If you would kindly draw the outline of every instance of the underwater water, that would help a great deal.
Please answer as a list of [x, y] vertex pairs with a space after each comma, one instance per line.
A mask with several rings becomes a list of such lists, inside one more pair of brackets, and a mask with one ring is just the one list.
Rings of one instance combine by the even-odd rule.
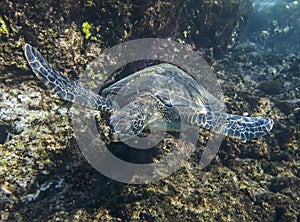
[[[300, 221], [300, 1], [280, 0], [220, 0], [216, 1], [198, 0], [152, 0], [140, 1], [131, 0], [33, 1], [7, 0], [0, 3], [0, 198], [0, 221]], [[90, 90], [96, 92], [100, 82], [103, 95], [107, 94], [107, 86], [114, 90], [118, 81], [122, 83], [121, 98], [128, 93], [140, 93], [136, 88], [141, 85], [155, 95], [158, 84], [164, 93], [158, 94], [156, 102], [165, 106], [154, 112], [149, 105], [144, 109], [138, 109], [141, 116], [150, 113], [164, 112], [168, 119], [180, 111], [171, 109], [174, 104], [185, 104], [181, 111], [186, 114], [202, 111], [202, 105], [212, 101], [211, 107], [207, 106], [208, 111], [223, 111], [238, 116], [272, 118], [273, 129], [256, 135], [264, 135], [245, 141], [230, 137], [224, 137], [204, 129], [181, 129], [181, 125], [156, 121], [150, 123], [138, 136], [144, 142], [153, 132], [155, 145], [149, 142], [142, 150], [135, 141], [111, 142], [110, 113], [91, 105]], [[186, 74], [194, 77], [180, 79], [180, 70], [175, 82], [162, 77], [172, 75], [172, 68], [158, 78], [136, 78], [134, 84], [127, 85], [126, 77], [146, 67], [164, 62], [175, 63], [177, 54]], [[118, 45], [148, 38], [159, 39], [155, 48], [148, 49], [148, 44], [129, 44], [115, 58], [103, 55]], [[64, 87], [75, 88], [76, 93], [86, 96], [75, 100], [93, 109], [87, 109], [73, 104], [69, 89]], [[57, 70], [63, 77], [58, 74], [45, 78], [35, 76], [29, 64], [45, 73]], [[108, 156], [98, 159], [98, 153], [110, 153], [124, 162], [120, 163], [119, 172], [113, 170], [116, 162]], [[83, 147], [78, 137], [87, 135], [91, 131], [96, 132], [97, 136]], [[24, 52], [24, 43], [28, 43], [39, 51], [46, 61], [36, 59], [37, 51]], [[186, 60], [187, 55], [200, 56], [202, 60], [195, 71], [190, 60]], [[141, 166], [151, 163], [159, 163], [167, 155], [169, 162], [150, 169]], [[101, 69], [108, 67], [119, 67], [110, 76]], [[102, 162], [98, 166], [108, 169], [109, 174], [102, 173], [92, 161]], [[160, 178], [146, 183], [139, 182], [149, 175]], [[90, 126], [84, 122], [86, 115], [97, 124]], [[203, 94], [187, 100], [185, 94], [194, 96], [198, 89]], [[129, 182], [123, 184], [122, 176], [132, 175]], [[138, 97], [140, 104], [148, 103], [147, 97]], [[100, 141], [108, 149], [102, 150], [95, 145]], [[202, 79], [195, 78], [197, 70], [202, 72]], [[132, 108], [128, 111], [131, 118], [136, 114]], [[126, 64], [127, 58], [139, 58]], [[217, 93], [208, 96], [206, 90]], [[86, 92], [78, 82], [88, 88]], [[188, 140], [190, 136], [196, 136], [195, 140]], [[157, 51], [166, 57], [158, 57]], [[107, 102], [107, 106], [119, 107]], [[203, 161], [209, 163], [202, 168]], [[98, 64], [91, 63], [98, 58]], [[216, 85], [210, 85], [211, 78]], [[80, 78], [86, 73], [87, 79]], [[43, 63], [44, 71], [38, 63]], [[170, 61], [160, 60], [167, 57]], [[52, 67], [45, 66], [47, 61]], [[87, 148], [91, 157], [86, 155]], [[200, 86], [194, 83], [196, 79]]]
[[300, 32], [300, 6], [298, 1], [284, 1], [279, 0], [275, 1], [253, 1], [253, 12], [248, 21], [247, 27], [243, 34], [244, 36], [241, 38], [249, 39], [264, 48], [265, 51], [268, 51], [268, 48], [275, 53], [298, 53], [300, 48], [300, 38], [299, 40]]
[[281, 0], [267, 0], [261, 1], [255, 0], [257, 1], [253, 1], [254, 10], [256, 14], [259, 13], [264, 13], [265, 11], [269, 11], [270, 9], [271, 8], [272, 8], [277, 5], [286, 3], [288, 3]]

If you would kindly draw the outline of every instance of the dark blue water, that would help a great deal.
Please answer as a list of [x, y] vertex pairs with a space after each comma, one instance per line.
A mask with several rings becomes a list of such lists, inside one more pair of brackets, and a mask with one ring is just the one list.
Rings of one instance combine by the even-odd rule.
[[299, 53], [300, 49], [300, 2], [296, 0], [254, 0], [253, 3], [254, 8], [253, 12], [248, 21], [248, 25], [242, 35], [242, 41], [249, 41], [257, 43], [262, 49], [282, 53]]

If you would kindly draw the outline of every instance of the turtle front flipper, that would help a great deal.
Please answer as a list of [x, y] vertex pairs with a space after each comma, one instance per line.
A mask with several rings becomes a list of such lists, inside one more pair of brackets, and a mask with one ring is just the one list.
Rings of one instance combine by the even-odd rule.
[[54, 91], [60, 98], [73, 102], [77, 103], [91, 109], [95, 109], [101, 111], [110, 111], [114, 109], [113, 104], [111, 100], [100, 96], [94, 93], [93, 91], [86, 88], [82, 85], [62, 75], [58, 72], [54, 70], [51, 66], [42, 56], [36, 49], [29, 44], [25, 44], [24, 49], [24, 53], [29, 65], [38, 78], [42, 80], [44, 84]]
[[215, 132], [242, 140], [254, 139], [264, 135], [270, 132], [273, 126], [273, 120], [269, 118], [257, 117], [247, 117], [217, 112], [208, 112], [205, 114], [194, 114], [185, 116], [183, 115], [184, 118], [189, 124], [211, 130]]

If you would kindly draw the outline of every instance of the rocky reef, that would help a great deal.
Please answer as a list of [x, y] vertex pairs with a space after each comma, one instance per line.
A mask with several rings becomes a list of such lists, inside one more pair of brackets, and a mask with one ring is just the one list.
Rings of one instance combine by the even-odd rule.
[[[299, 101], [294, 99], [299, 98], [299, 56], [290, 54], [266, 56], [253, 44], [238, 44], [238, 36], [245, 25], [252, 8], [248, 1], [240, 0], [188, 0], [170, 1], [152, 0], [144, 1], [128, 0], [40, 1], [15, 1], [5, 0], [0, 2], [0, 72], [0, 89], [1, 93], [0, 112], [0, 221], [7, 221], [161, 221], [199, 221], [210, 220], [233, 221], [296, 221], [300, 219], [300, 204]], [[75, 79], [85, 68], [87, 63], [98, 56], [106, 49], [124, 41], [146, 37], [170, 38], [179, 42], [188, 44], [211, 61], [224, 91], [227, 108], [232, 113], [271, 116], [275, 121], [275, 126], [270, 135], [246, 143], [227, 138], [223, 142], [219, 152], [211, 164], [203, 170], [198, 169], [199, 158], [196, 153], [179, 171], [160, 181], [145, 185], [130, 185], [119, 183], [100, 174], [87, 162], [78, 147], [73, 133], [70, 115], [70, 103], [62, 101], [44, 86], [32, 73], [23, 57], [22, 46], [26, 41], [37, 47], [50, 63], [64, 74]], [[168, 138], [164, 144], [173, 144], [172, 139]], [[119, 143], [116, 149], [123, 148]], [[225, 54], [230, 49], [232, 54]]]

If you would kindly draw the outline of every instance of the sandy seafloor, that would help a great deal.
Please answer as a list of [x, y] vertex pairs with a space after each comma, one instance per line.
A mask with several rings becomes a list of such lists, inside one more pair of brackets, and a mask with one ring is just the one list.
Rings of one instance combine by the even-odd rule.
[[[12, 18], [5, 14], [1, 15], [9, 27], [9, 33], [2, 32], [0, 55], [2, 62], [1, 66], [0, 85], [1, 96], [0, 105], [0, 131], [1, 135], [0, 148], [0, 220], [5, 221], [300, 221], [300, 153], [299, 148], [300, 100], [300, 56], [295, 53], [275, 53], [270, 49], [258, 47], [255, 42], [240, 42], [234, 49], [218, 58], [211, 58], [210, 63], [214, 69], [224, 92], [226, 105], [228, 112], [241, 115], [247, 113], [254, 116], [265, 115], [274, 119], [274, 128], [271, 133], [256, 140], [244, 142], [229, 138], [224, 139], [217, 155], [209, 166], [202, 170], [197, 169], [197, 153], [181, 169], [164, 179], [147, 185], [130, 185], [114, 181], [100, 174], [87, 162], [76, 144], [69, 113], [71, 104], [61, 100], [50, 91], [33, 75], [24, 58], [21, 46], [27, 41], [39, 48], [44, 56], [57, 69], [72, 78], [82, 71], [85, 63], [102, 52], [100, 43], [87, 38], [74, 21], [63, 27], [64, 31], [56, 32], [56, 28], [41, 26], [45, 23], [34, 23], [37, 12], [32, 12], [29, 6], [23, 8], [10, 2], [5, 2], [0, 6], [4, 12], [9, 8], [14, 9], [17, 16]], [[48, 20], [60, 18], [52, 15], [63, 14], [62, 19], [72, 15], [69, 7], [65, 13], [49, 10], [45, 15]], [[29, 23], [25, 31], [19, 27], [18, 21], [13, 20], [27, 14]], [[171, 137], [163, 144], [174, 143]], [[119, 143], [117, 149], [123, 148]], [[57, 25], [58, 21], [52, 21]]]

